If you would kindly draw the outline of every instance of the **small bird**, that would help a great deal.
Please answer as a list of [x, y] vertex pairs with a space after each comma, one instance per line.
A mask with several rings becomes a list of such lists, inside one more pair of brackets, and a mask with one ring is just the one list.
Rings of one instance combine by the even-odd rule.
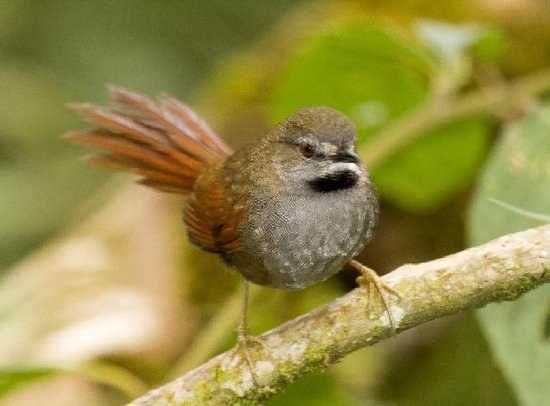
[[247, 345], [249, 337], [246, 319], [248, 282], [283, 289], [302, 289], [325, 280], [349, 264], [361, 272], [363, 282], [376, 287], [381, 297], [391, 324], [395, 325], [384, 290], [398, 294], [382, 283], [374, 271], [354, 260], [372, 237], [379, 211], [377, 192], [356, 150], [356, 133], [353, 125], [342, 113], [326, 107], [309, 107], [299, 110], [252, 144], [235, 153], [190, 107], [163, 93], [156, 103], [149, 98], [111, 85], [109, 91], [112, 107], [104, 108], [88, 104], [74, 104], [69, 107], [96, 126], [92, 129], [67, 135], [74, 142], [102, 148], [104, 152], [88, 156], [88, 162], [110, 170], [132, 172], [141, 176], [140, 183], [161, 191], [187, 196], [183, 216], [190, 241], [199, 248], [220, 255], [224, 261], [244, 276], [244, 303], [238, 332], [239, 344], [252, 371], [252, 364]]

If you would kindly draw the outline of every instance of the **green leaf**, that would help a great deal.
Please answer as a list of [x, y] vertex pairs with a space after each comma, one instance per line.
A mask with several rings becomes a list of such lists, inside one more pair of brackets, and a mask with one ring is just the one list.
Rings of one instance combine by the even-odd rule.
[[425, 134], [414, 143], [405, 147], [372, 171], [373, 176], [381, 195], [408, 210], [414, 212], [423, 212], [435, 209], [458, 190], [465, 188], [475, 173], [485, 154], [488, 144], [488, 126], [486, 121], [481, 119], [468, 119], [432, 130]]
[[5, 396], [8, 393], [22, 386], [35, 381], [36, 380], [52, 376], [57, 374], [61, 371], [55, 368], [43, 367], [22, 367], [20, 368], [15, 367], [11, 368], [0, 368], [0, 398]]
[[511, 212], [506, 208], [495, 205], [490, 199], [502, 201], [527, 211], [550, 215], [550, 105], [534, 108], [523, 120], [508, 127], [487, 161], [478, 189], [474, 197], [469, 219], [470, 242], [474, 245], [480, 244], [502, 235], [544, 224], [544, 222]]
[[[288, 67], [273, 95], [271, 112], [274, 121], [279, 121], [300, 108], [313, 105], [325, 105], [344, 112], [357, 126], [359, 151], [363, 154], [382, 129], [393, 124], [398, 119], [413, 112], [429, 96], [430, 80], [437, 75], [437, 68], [431, 56], [422, 48], [391, 31], [388, 27], [363, 21], [344, 24], [312, 39], [290, 60]], [[411, 144], [396, 150], [380, 167], [371, 168], [374, 180], [384, 198], [410, 211], [427, 211], [437, 207], [468, 182], [484, 156], [487, 143], [487, 125], [482, 119], [468, 119], [430, 131]]]
[[[508, 126], [488, 160], [472, 205], [469, 221], [469, 239], [472, 245], [480, 244], [501, 235], [544, 224], [540, 220], [520, 213], [512, 212], [506, 207], [495, 205], [491, 199], [499, 200], [528, 212], [550, 214], [550, 104], [534, 108], [523, 120]], [[514, 302], [492, 305], [478, 312], [479, 321], [491, 347], [494, 356], [523, 405], [545, 405], [550, 397], [550, 341], [546, 331], [550, 313], [550, 286], [544, 286]]]
[[404, 114], [427, 96], [430, 76], [434, 69], [432, 58], [420, 48], [415, 46], [386, 28], [371, 22], [363, 22], [345, 23], [312, 39], [289, 61], [286, 73], [276, 88], [272, 101], [271, 115], [274, 122], [280, 121], [300, 108], [313, 105], [323, 105], [335, 108], [349, 115], [358, 127], [359, 142], [364, 143], [375, 134], [378, 129]]

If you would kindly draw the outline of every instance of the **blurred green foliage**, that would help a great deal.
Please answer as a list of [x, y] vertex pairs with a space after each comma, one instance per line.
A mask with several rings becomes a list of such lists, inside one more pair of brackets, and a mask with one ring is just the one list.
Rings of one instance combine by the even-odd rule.
[[42, 379], [60, 372], [54, 368], [15, 368], [11, 369], [5, 368], [0, 371], [0, 398], [10, 392], [21, 386], [27, 385], [35, 380]]
[[[522, 213], [517, 213], [490, 200], [495, 199], [529, 212], [550, 214], [550, 104], [533, 106], [525, 118], [507, 126], [487, 162], [476, 193], [469, 219], [469, 235], [472, 245], [480, 244], [501, 235], [544, 224], [542, 220], [537, 220]], [[550, 286], [544, 286], [514, 302], [489, 306], [478, 313], [479, 319], [500, 366], [517, 394], [523, 405], [540, 405], [546, 403], [550, 396], [550, 358], [548, 329], [550, 324]]]
[[[63, 229], [71, 226], [95, 237], [83, 218], [97, 206], [97, 195], [112, 195], [121, 183], [100, 194], [96, 192], [108, 175], [83, 166], [77, 159], [83, 152], [60, 139], [59, 135], [82, 126], [63, 106], [67, 101], [105, 102], [104, 83], [112, 83], [150, 94], [166, 91], [196, 105], [231, 144], [238, 145], [255, 138], [285, 116], [306, 105], [327, 105], [344, 111], [357, 124], [360, 152], [368, 163], [383, 200], [382, 220], [367, 261], [387, 270], [399, 263], [430, 259], [466, 245], [464, 226], [468, 205], [473, 204], [468, 220], [469, 243], [478, 244], [505, 233], [541, 224], [486, 200], [491, 197], [525, 210], [548, 215], [550, 114], [547, 105], [533, 107], [534, 91], [500, 105], [476, 110], [448, 121], [429, 112], [441, 106], [452, 106], [467, 93], [482, 97], [485, 89], [508, 85], [508, 75], [520, 75], [549, 65], [550, 11], [541, 1], [500, 4], [465, 0], [448, 4], [411, 0], [381, 4], [373, 1], [314, 2], [294, 0], [272, 2], [207, 0], [93, 2], [0, 0], [0, 232], [0, 270], [11, 278], [23, 269], [8, 267], [61, 234], [59, 247], [63, 248]], [[540, 289], [518, 302], [483, 309], [479, 317], [487, 343], [469, 315], [417, 328], [373, 348], [350, 355], [341, 364], [298, 381], [270, 404], [514, 405], [533, 404], [548, 397], [550, 375], [547, 349], [548, 289]], [[190, 322], [184, 327], [208, 341], [208, 323], [217, 313], [237, 318], [238, 310], [223, 308], [236, 280], [213, 257], [172, 241], [159, 240], [146, 242], [161, 255], [165, 246], [181, 248], [185, 275], [180, 294], [190, 299], [199, 330]], [[84, 379], [94, 391], [89, 404], [115, 404], [144, 385], [155, 385], [167, 379], [170, 368], [186, 363], [175, 359], [169, 367], [161, 361], [151, 367], [139, 355], [106, 354], [103, 368], [63, 370]], [[250, 312], [252, 331], [262, 331], [326, 302], [352, 285], [355, 275], [344, 272], [341, 277], [299, 293], [263, 292], [270, 300], [258, 300]], [[31, 354], [18, 365], [0, 365], [0, 395], [24, 393], [25, 385], [46, 382], [58, 370], [42, 364], [33, 369]], [[198, 355], [205, 358], [235, 342], [231, 331], [213, 331], [211, 344]], [[163, 214], [180, 218], [158, 204], [139, 216], [134, 229], [147, 237], [149, 222]], [[47, 311], [36, 311], [41, 322], [32, 327], [11, 319], [11, 324], [22, 329], [48, 325]], [[141, 259], [143, 248], [126, 253], [117, 239], [108, 248]], [[182, 360], [196, 348], [181, 339]], [[21, 311], [35, 312], [30, 300], [21, 304]], [[388, 139], [394, 140], [379, 155], [372, 155]], [[124, 287], [138, 285], [134, 279], [116, 281]], [[441, 219], [457, 219], [458, 227], [448, 227]], [[0, 322], [18, 314], [7, 309]], [[108, 269], [127, 277], [114, 263]], [[85, 304], [88, 296], [70, 291]], [[116, 396], [104, 387], [119, 388]]]
[[395, 372], [390, 378], [386, 380], [383, 393], [397, 405], [417, 405], [436, 406], [448, 403], [454, 405], [488, 405], [511, 406], [516, 404], [513, 392], [504, 384], [496, 366], [492, 363], [489, 348], [483, 337], [480, 333], [474, 317], [470, 315], [463, 315], [454, 319], [453, 323], [429, 352], [417, 360], [411, 360], [406, 356], [399, 362]]
[[433, 59], [421, 48], [416, 46], [386, 27], [380, 25], [374, 21], [364, 20], [339, 25], [317, 35], [302, 45], [290, 59], [281, 81], [276, 88], [273, 102], [272, 113], [274, 123], [282, 120], [301, 106], [319, 104], [339, 109], [349, 114], [358, 127], [360, 145], [368, 141], [385, 125], [403, 115], [426, 97], [430, 83], [430, 78], [435, 68]]

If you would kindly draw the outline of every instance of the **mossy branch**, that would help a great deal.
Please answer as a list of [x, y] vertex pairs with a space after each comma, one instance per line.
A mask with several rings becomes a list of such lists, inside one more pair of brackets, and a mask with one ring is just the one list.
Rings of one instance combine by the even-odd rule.
[[[255, 370], [262, 386], [255, 387], [250, 370], [238, 352], [231, 351], [218, 355], [198, 368], [134, 401], [131, 405], [176, 405], [258, 404], [282, 390], [291, 382], [315, 369], [327, 367], [349, 353], [392, 336], [393, 332], [386, 314], [378, 299], [369, 306], [367, 289], [358, 288], [332, 302], [264, 334], [257, 339], [260, 344], [252, 346], [251, 350], [255, 363]], [[398, 325], [397, 333], [442, 316], [455, 314], [465, 310], [478, 308], [490, 303], [515, 299], [524, 293], [550, 280], [550, 224], [499, 238], [486, 244], [426, 263], [402, 266], [382, 278], [385, 283], [399, 292], [402, 298], [391, 297], [392, 313]]]

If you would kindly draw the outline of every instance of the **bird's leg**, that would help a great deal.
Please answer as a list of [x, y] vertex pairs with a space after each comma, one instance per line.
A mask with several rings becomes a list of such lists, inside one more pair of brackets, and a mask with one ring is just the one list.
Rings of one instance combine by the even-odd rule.
[[243, 299], [240, 316], [239, 324], [237, 330], [237, 346], [234, 351], [240, 351], [244, 356], [246, 362], [250, 370], [253, 382], [257, 386], [259, 386], [257, 376], [254, 370], [251, 355], [249, 349], [250, 344], [256, 343], [256, 340], [250, 335], [248, 326], [247, 317], [248, 298], [249, 290], [249, 282], [245, 280], [243, 287]]
[[376, 289], [380, 296], [387, 313], [393, 331], [396, 332], [397, 324], [391, 310], [387, 295], [388, 292], [399, 298], [401, 298], [400, 294], [395, 290], [384, 283], [375, 271], [355, 260], [351, 260], [348, 264], [361, 273], [360, 275], [356, 280], [359, 285], [368, 287], [368, 305], [370, 309], [372, 297], [372, 288]]

